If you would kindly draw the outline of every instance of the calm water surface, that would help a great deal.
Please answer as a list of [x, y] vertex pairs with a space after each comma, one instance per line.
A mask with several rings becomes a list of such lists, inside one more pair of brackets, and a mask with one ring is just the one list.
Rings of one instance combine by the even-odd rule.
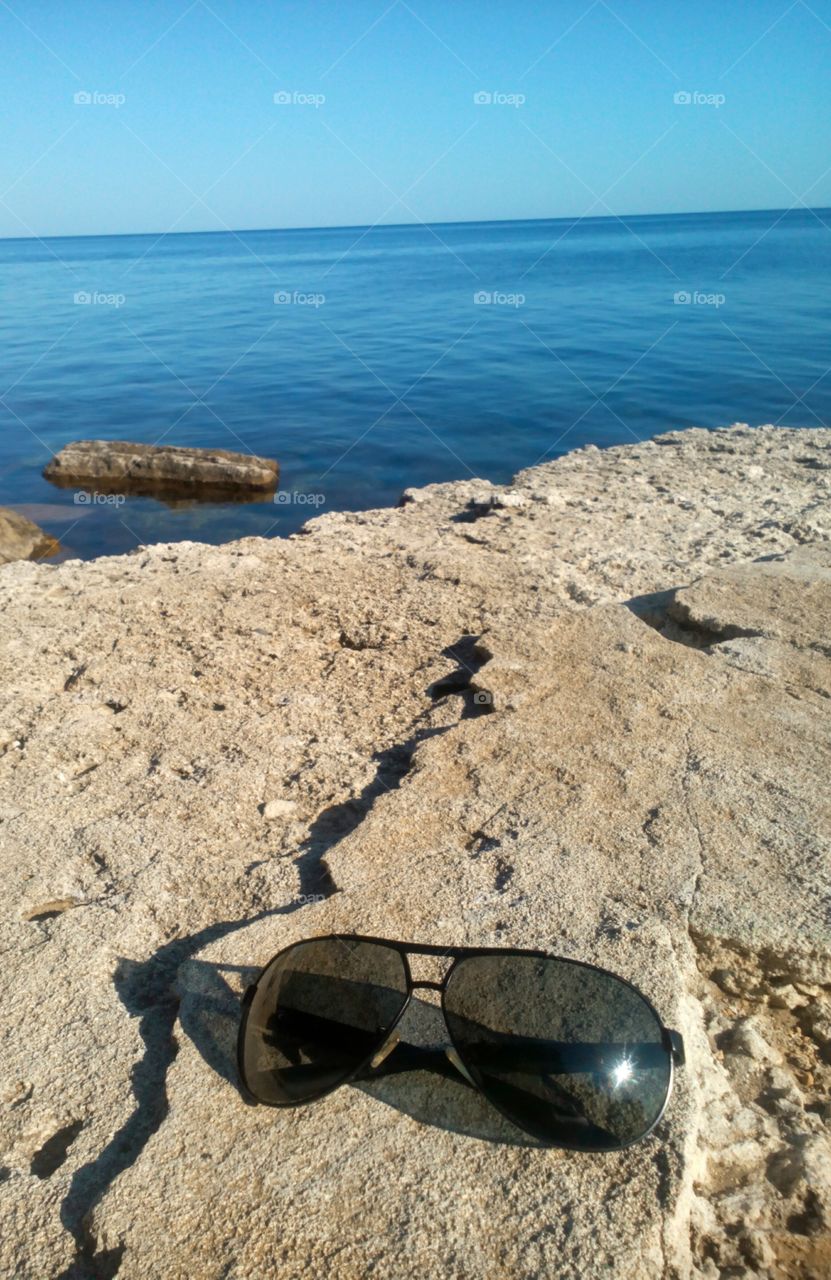
[[[243, 534], [288, 534], [316, 511], [392, 505], [406, 486], [477, 475], [504, 482], [517, 470], [590, 441], [601, 446], [643, 439], [670, 428], [724, 425], [736, 420], [813, 427], [830, 421], [831, 212], [801, 211], [469, 224], [1, 241], [3, 304], [0, 314], [0, 504], [21, 507], [77, 556], [129, 550], [142, 542], [188, 538], [217, 543]], [[50, 455], [72, 439], [91, 437], [220, 447], [275, 456], [282, 466], [280, 503], [166, 505], [149, 497], [91, 505], [41, 479]]]

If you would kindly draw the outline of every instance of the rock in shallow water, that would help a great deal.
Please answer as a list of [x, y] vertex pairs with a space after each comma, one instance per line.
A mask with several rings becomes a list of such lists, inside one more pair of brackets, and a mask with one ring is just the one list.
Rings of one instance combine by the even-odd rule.
[[68, 444], [48, 463], [43, 473], [45, 478], [62, 487], [83, 483], [96, 483], [129, 492], [155, 487], [193, 492], [201, 489], [274, 491], [279, 477], [279, 465], [270, 459], [223, 450], [140, 444], [118, 441], [84, 440]]

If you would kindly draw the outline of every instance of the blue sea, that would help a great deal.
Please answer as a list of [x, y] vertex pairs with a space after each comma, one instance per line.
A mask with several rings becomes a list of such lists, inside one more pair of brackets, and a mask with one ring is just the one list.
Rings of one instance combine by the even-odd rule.
[[[747, 422], [813, 427], [830, 422], [831, 211], [792, 211], [191, 234], [10, 240], [0, 242], [3, 301], [0, 317], [0, 503], [21, 509], [61, 541], [68, 555], [89, 557], [159, 540], [192, 539], [218, 543], [241, 535], [287, 535], [317, 512], [394, 505], [404, 487], [473, 476], [504, 482], [517, 470], [590, 442], [602, 446], [633, 442], [670, 429]], [[49, 457], [66, 443], [84, 437], [226, 448], [276, 457], [282, 467], [279, 502], [170, 504], [140, 496], [119, 503], [55, 488], [40, 476]]]

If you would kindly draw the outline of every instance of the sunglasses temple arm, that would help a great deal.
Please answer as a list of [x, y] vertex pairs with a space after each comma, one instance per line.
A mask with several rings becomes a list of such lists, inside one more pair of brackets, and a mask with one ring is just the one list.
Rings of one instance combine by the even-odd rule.
[[[475, 1059], [478, 1067], [485, 1070], [547, 1076], [568, 1075], [612, 1069], [626, 1062], [631, 1069], [640, 1070], [662, 1067], [669, 1052], [676, 1068], [684, 1064], [683, 1041], [679, 1033], [666, 1030], [663, 1044], [656, 1042], [591, 1043], [546, 1041], [530, 1038], [514, 1037], [502, 1042], [484, 1042], [475, 1047]], [[462, 1062], [456, 1062], [457, 1068], [463, 1068]]]
[[[614, 1050], [617, 1046], [607, 1045], [553, 1045], [543, 1042], [526, 1040], [524, 1044], [515, 1042], [510, 1045], [490, 1045], [479, 1053], [492, 1069], [502, 1066], [523, 1072], [541, 1071], [551, 1075], [584, 1070], [595, 1064], [581, 1060], [588, 1049], [591, 1053]], [[358, 1079], [371, 1080], [415, 1070], [426, 1070], [472, 1087], [476, 1087], [454, 1052], [397, 1042], [392, 1050], [375, 1066], [370, 1065]], [[683, 1039], [679, 1033], [665, 1029], [665, 1043], [677, 1068], [685, 1062]], [[655, 1044], [630, 1046], [635, 1051], [637, 1066], [653, 1065], [651, 1060], [660, 1050]], [[654, 1066], [661, 1060], [655, 1056]]]

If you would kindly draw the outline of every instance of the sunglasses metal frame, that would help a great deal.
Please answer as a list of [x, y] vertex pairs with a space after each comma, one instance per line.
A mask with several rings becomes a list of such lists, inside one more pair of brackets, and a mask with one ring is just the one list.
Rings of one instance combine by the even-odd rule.
[[[647, 1138], [664, 1117], [672, 1093], [675, 1070], [686, 1063], [683, 1039], [680, 1033], [667, 1027], [652, 1003], [632, 982], [600, 966], [541, 950], [510, 947], [438, 946], [422, 943], [410, 943], [369, 935], [338, 933], [299, 939], [274, 954], [242, 995], [242, 1010], [237, 1042], [237, 1068], [240, 1093], [247, 1103], [278, 1108], [295, 1108], [317, 1102], [347, 1084], [371, 1081], [407, 1070], [427, 1069], [474, 1088], [518, 1130], [531, 1134], [544, 1146], [603, 1154], [603, 1150], [564, 1141], [553, 1142], [545, 1135], [519, 1122], [469, 1076], [464, 1054], [455, 1040], [445, 1006], [446, 988], [458, 964], [468, 958], [488, 956], [521, 956], [557, 961], [602, 974], [634, 992], [650, 1010], [661, 1029], [662, 1046], [667, 1052], [669, 1072], [666, 1094], [661, 1109], [646, 1131], [634, 1138], [607, 1150], [612, 1154]], [[244, 1053], [249, 1011], [260, 982], [273, 965], [296, 947], [315, 942], [344, 942], [372, 944], [393, 950], [401, 956], [407, 988], [402, 1007], [374, 1049], [340, 1080], [307, 1098], [288, 1101], [266, 1101], [257, 1097], [248, 1086], [245, 1072]], [[408, 1007], [414, 992], [420, 989], [437, 990], [441, 995], [441, 1012], [454, 1056], [394, 1040], [394, 1031]], [[410, 954], [451, 959], [451, 963], [441, 982], [414, 979], [409, 962]]]

